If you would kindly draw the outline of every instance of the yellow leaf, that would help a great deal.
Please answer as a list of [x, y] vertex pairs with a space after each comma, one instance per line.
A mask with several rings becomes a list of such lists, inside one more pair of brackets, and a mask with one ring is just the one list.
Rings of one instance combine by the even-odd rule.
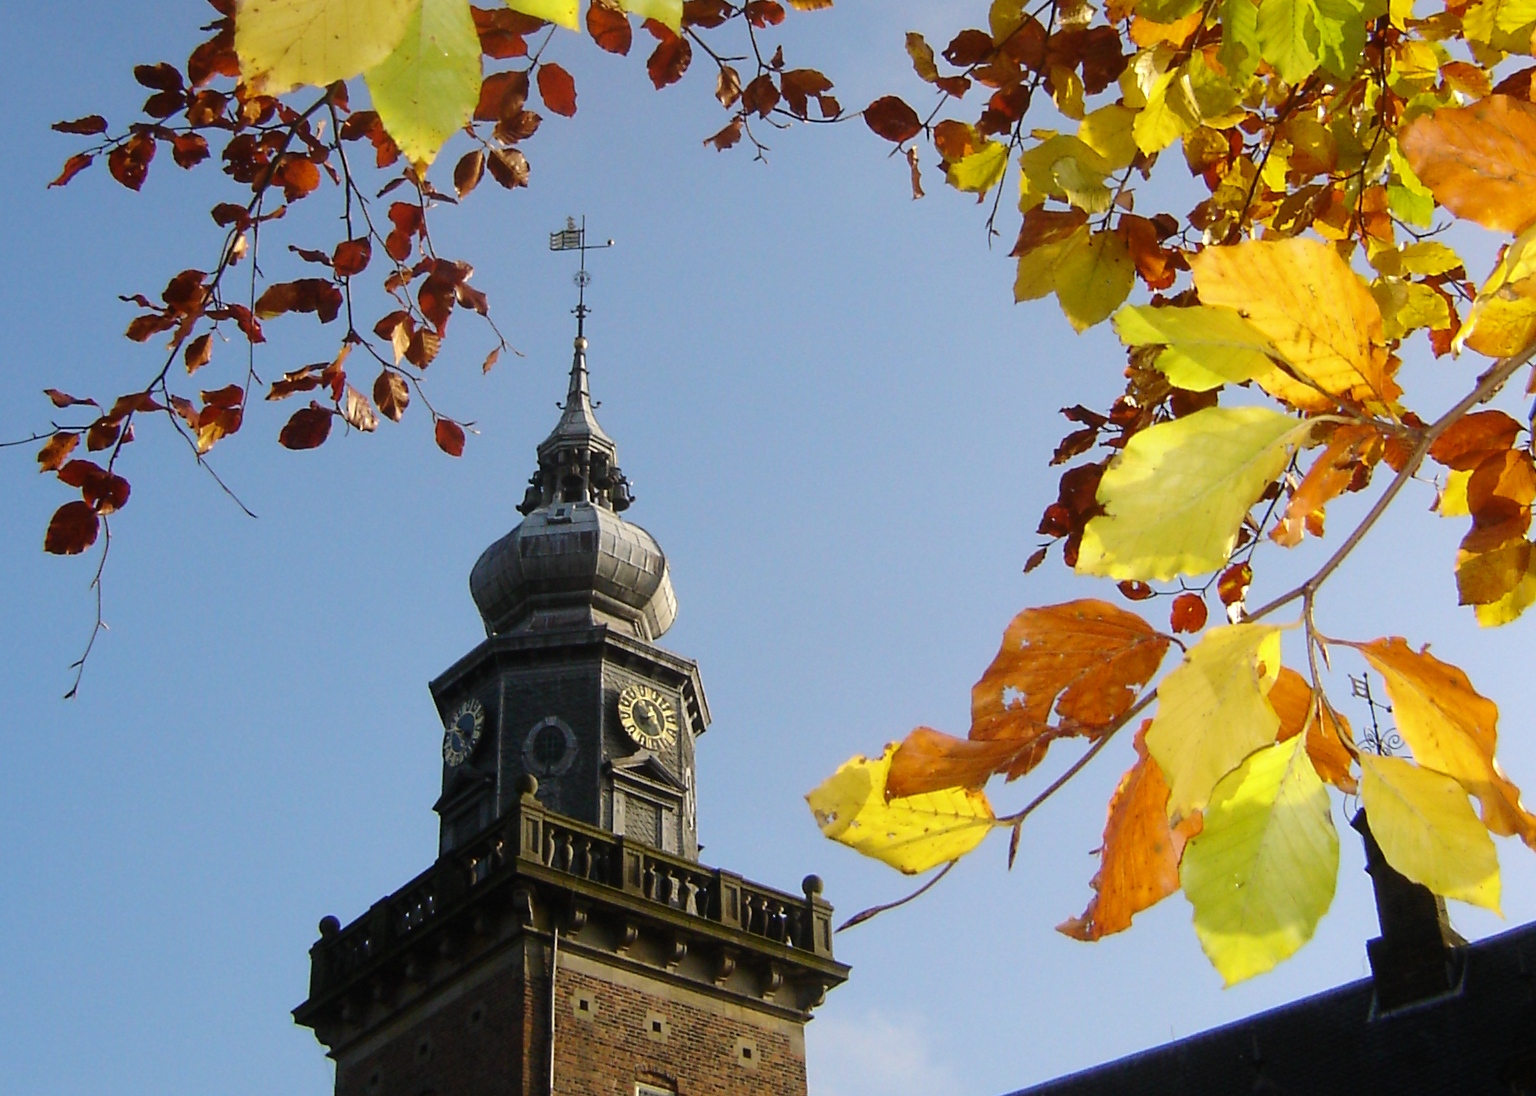
[[1021, 210], [1026, 210], [1045, 201], [1049, 197], [1068, 199], [1068, 194], [1054, 169], [1063, 160], [1073, 160], [1077, 166], [1072, 177], [1075, 181], [1096, 175], [1100, 186], [1104, 177], [1111, 173], [1109, 162], [1078, 137], [1043, 130], [1044, 138], [1041, 143], [1025, 151], [1020, 158]]
[[405, 156], [421, 170], [431, 163], [447, 138], [470, 120], [478, 101], [481, 81], [481, 47], [467, 0], [424, 0], [395, 51], [365, 74], [372, 102], [385, 128]]
[[1382, 314], [1384, 335], [1388, 338], [1400, 338], [1412, 331], [1422, 328], [1439, 329], [1450, 325], [1449, 306], [1444, 298], [1429, 286], [1393, 277], [1383, 277], [1372, 285], [1371, 292]]
[[824, 835], [911, 875], [955, 859], [975, 849], [994, 827], [994, 814], [984, 793], [977, 790], [957, 788], [886, 800], [886, 782], [897, 745], [892, 742], [878, 760], [857, 756], [842, 765], [831, 777], [805, 797]]
[[949, 166], [947, 177], [948, 182], [957, 189], [982, 195], [1000, 182], [1007, 168], [1007, 147], [1001, 143], [987, 140], [977, 149]]
[[1055, 292], [1057, 271], [1066, 256], [1087, 246], [1090, 232], [1086, 226], [1079, 226], [1063, 239], [1041, 245], [1019, 256], [1015, 290], [1015, 302], [1040, 298]]
[[1445, 897], [1458, 899], [1499, 912], [1500, 880], [1497, 852], [1488, 832], [1472, 811], [1465, 789], [1452, 778], [1399, 758], [1362, 753], [1359, 758], [1362, 772], [1361, 796], [1370, 828], [1388, 863], [1401, 874]]
[[554, 23], [572, 30], [579, 30], [578, 15], [578, 0], [505, 0], [507, 7], [515, 11]]
[[1297, 375], [1312, 382], [1304, 384], [1278, 368], [1257, 381], [1266, 391], [1293, 405], [1307, 410], [1326, 410], [1335, 406], [1329, 395], [1380, 405], [1394, 400], [1402, 392], [1390, 376], [1394, 367], [1385, 351], [1382, 316], [1369, 290], [1333, 248], [1314, 240], [1298, 238], [1278, 241], [1251, 241], [1229, 246], [1210, 246], [1189, 260], [1202, 302], [1236, 308], [1269, 338]]
[[1125, 306], [1114, 316], [1114, 326], [1126, 346], [1165, 345], [1154, 363], [1175, 387], [1193, 391], [1206, 391], [1228, 383], [1241, 383], [1271, 371], [1275, 365], [1270, 356], [1276, 353], [1268, 338], [1246, 321], [1235, 309], [1210, 305], [1179, 307]]
[[1092, 233], [1085, 244], [1064, 254], [1056, 270], [1055, 287], [1060, 306], [1076, 331], [1080, 332], [1108, 318], [1129, 295], [1135, 281], [1135, 264], [1125, 237], [1115, 230]]
[[1146, 106], [1138, 113], [1133, 126], [1134, 139], [1140, 150], [1149, 155], [1162, 150], [1196, 127], [1188, 117], [1178, 109], [1181, 94], [1176, 84], [1179, 73], [1176, 68], [1162, 73], [1155, 78], [1146, 92]]
[[1257, 751], [1217, 785], [1205, 812], [1203, 831], [1187, 844], [1181, 866], [1181, 884], [1194, 909], [1194, 925], [1204, 951], [1228, 985], [1267, 971], [1305, 945], [1331, 903], [1337, 878], [1339, 847], [1326, 788], [1311, 765], [1302, 735]]
[[1477, 605], [1475, 609], [1476, 619], [1481, 627], [1499, 627], [1519, 618], [1536, 600], [1536, 550], [1532, 550], [1527, 572], [1512, 590], [1498, 601], [1485, 605]]
[[1497, 295], [1489, 297], [1479, 297], [1452, 345], [1458, 351], [1463, 345], [1484, 356], [1496, 358], [1513, 356], [1523, 351], [1536, 337], [1536, 299], [1520, 297], [1509, 299]]
[[1466, 517], [1471, 515], [1467, 495], [1467, 489], [1473, 470], [1451, 470], [1448, 474], [1445, 486], [1441, 489], [1436, 505], [1437, 512], [1443, 517]]
[[1175, 822], [1205, 807], [1214, 787], [1252, 751], [1275, 742], [1281, 720], [1266, 698], [1280, 671], [1280, 628], [1265, 625], [1243, 624], [1211, 628], [1158, 687], [1158, 709], [1145, 741], [1169, 784], [1168, 812]]
[[1233, 549], [1244, 517], [1263, 491], [1284, 470], [1294, 447], [1304, 444], [1313, 426], [1263, 407], [1210, 407], [1179, 419], [1157, 424], [1133, 436], [1103, 475], [1096, 496], [1107, 512], [1090, 520], [1085, 528], [1075, 570], [1122, 580], [1168, 580], [1179, 574], [1202, 574], [1224, 565]]
[[1077, 135], [1080, 140], [1103, 158], [1109, 172], [1119, 171], [1130, 165], [1138, 151], [1132, 131], [1136, 112], [1118, 104], [1110, 104], [1093, 111], [1085, 117], [1080, 126]]
[[625, 11], [642, 19], [653, 19], [671, 29], [674, 34], [680, 34], [683, 9], [683, 0], [621, 0], [621, 6]]
[[235, 42], [243, 79], [267, 94], [279, 95], [304, 84], [321, 86], [352, 77], [379, 63], [395, 49], [420, 5], [420, 0], [243, 0], [236, 13]]
[[1402, 273], [1429, 276], [1447, 273], [1463, 265], [1461, 259], [1453, 249], [1435, 241], [1423, 241], [1401, 248], [1399, 263]]
[[1414, 652], [1401, 637], [1391, 637], [1356, 646], [1385, 680], [1398, 730], [1420, 764], [1457, 779], [1481, 803], [1483, 825], [1500, 836], [1518, 835], [1529, 845], [1536, 847], [1536, 818], [1524, 809], [1518, 788], [1504, 775], [1496, 760], [1498, 706], [1475, 691], [1463, 671], [1437, 659], [1426, 651]]

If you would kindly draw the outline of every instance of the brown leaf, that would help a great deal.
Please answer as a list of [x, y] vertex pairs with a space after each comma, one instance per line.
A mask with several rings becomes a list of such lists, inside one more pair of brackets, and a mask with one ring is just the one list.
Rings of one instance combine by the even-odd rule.
[[380, 374], [373, 387], [373, 398], [381, 413], [394, 422], [400, 422], [410, 400], [410, 396], [407, 381], [401, 374], [386, 368]]
[[43, 389], [44, 394], [48, 396], [52, 404], [58, 408], [64, 408], [82, 405], [97, 406], [97, 401], [90, 399], [81, 399], [56, 389]]
[[993, 56], [995, 45], [992, 37], [988, 32], [976, 29], [966, 29], [957, 34], [943, 52], [943, 56], [952, 65], [959, 68], [966, 68], [987, 61]]
[[1126, 599], [1134, 602], [1149, 599], [1155, 595], [1154, 589], [1145, 582], [1138, 580], [1126, 580], [1118, 583], [1117, 588]]
[[691, 47], [686, 38], [670, 36], [660, 42], [647, 60], [647, 72], [655, 88], [659, 90], [679, 81], [691, 63], [692, 55]]
[[605, 51], [621, 55], [628, 54], [632, 44], [632, 28], [624, 12], [599, 0], [594, 0], [589, 5], [586, 18], [587, 29], [596, 44]]
[[566, 117], [574, 116], [577, 109], [576, 91], [573, 78], [564, 68], [553, 62], [548, 62], [539, 66], [536, 76], [540, 96], [551, 111]]
[[1296, 671], [1282, 666], [1267, 698], [1280, 720], [1279, 741], [1289, 740], [1307, 728], [1306, 750], [1320, 777], [1347, 794], [1355, 794], [1358, 784], [1351, 772], [1353, 740], [1347, 720], [1324, 702], [1318, 700], [1308, 682]]
[[474, 190], [483, 176], [485, 165], [485, 157], [483, 149], [475, 149], [461, 157], [455, 166], [453, 177], [456, 194], [461, 198]]
[[1021, 751], [1032, 748], [1032, 744], [1013, 739], [982, 741], [958, 738], [924, 727], [919, 727], [910, 733], [894, 753], [885, 791], [889, 797], [904, 797], [954, 787], [981, 788], [994, 773], [1007, 770]]
[[530, 175], [530, 167], [525, 155], [517, 149], [493, 149], [486, 162], [486, 166], [496, 181], [505, 188], [510, 189], [527, 186]]
[[682, 22], [683, 26], [698, 26], [711, 30], [721, 25], [735, 13], [727, 0], [684, 0]]
[[121, 423], [104, 417], [91, 424], [86, 433], [87, 450], [94, 452], [103, 450], [113, 445], [117, 441], [121, 431]]
[[191, 374], [208, 364], [211, 359], [212, 347], [212, 333], [205, 333], [190, 341], [184, 351], [184, 362], [187, 373]]
[[495, 73], [486, 77], [482, 83], [474, 118], [480, 121], [496, 122], [509, 113], [522, 109], [529, 90], [529, 82], [526, 70], [514, 70]]
[[57, 132], [85, 136], [97, 135], [106, 132], [108, 128], [108, 123], [104, 117], [94, 114], [70, 121], [61, 121], [53, 124], [50, 128]]
[[341, 410], [342, 417], [354, 428], [363, 432], [373, 432], [377, 427], [378, 419], [367, 399], [363, 394], [348, 384], [344, 391]]
[[361, 273], [367, 266], [371, 258], [371, 242], [366, 236], [341, 242], [336, 247], [331, 261], [336, 274], [342, 277], [350, 277]]
[[703, 143], [708, 145], [712, 145], [719, 151], [723, 151], [732, 147], [740, 141], [743, 131], [742, 117], [738, 115], [719, 131], [710, 137], [706, 138]]
[[1022, 738], [1037, 735], [1055, 713], [1066, 733], [1090, 735], [1112, 724], [1135, 702], [1139, 689], [1157, 672], [1170, 641], [1137, 616], [1102, 601], [1088, 599], [1022, 611], [1007, 627], [999, 653], [972, 690], [972, 739]]
[[808, 98], [821, 95], [831, 90], [833, 86], [832, 81], [819, 71], [811, 69], [793, 69], [782, 72], [781, 79], [782, 94], [792, 113], [801, 118], [808, 117]]
[[209, 157], [209, 147], [206, 138], [196, 133], [185, 133], [176, 135], [172, 142], [172, 153], [174, 161], [184, 169], [190, 169]]
[[1146, 750], [1145, 735], [1150, 720], [1135, 734], [1136, 763], [1125, 773], [1109, 803], [1099, 869], [1091, 882], [1095, 895], [1081, 916], [1060, 923], [1056, 931], [1082, 941], [1094, 941], [1130, 927], [1133, 916], [1180, 889], [1179, 866], [1184, 844], [1198, 824], [1198, 816], [1180, 823], [1179, 828], [1170, 828], [1167, 813], [1169, 790], [1161, 769]]
[[741, 9], [752, 25], [759, 29], [764, 29], [769, 26], [781, 23], [786, 16], [783, 7], [774, 0], [752, 0]]
[[914, 145], [907, 148], [906, 156], [909, 167], [913, 199], [917, 200], [925, 196], [922, 185], [917, 150]]
[[435, 440], [440, 449], [449, 455], [455, 457], [461, 456], [465, 445], [465, 432], [459, 424], [449, 419], [439, 417], [435, 423], [434, 432]]
[[36, 456], [40, 466], [40, 472], [57, 471], [77, 446], [80, 436], [76, 433], [60, 431], [54, 434], [45, 444]]
[[492, 369], [499, 359], [501, 351], [500, 347], [492, 349], [485, 359], [482, 365], [482, 374], [486, 374]]
[[743, 109], [749, 113], [755, 113], [764, 118], [778, 104], [780, 97], [779, 89], [770, 73], [763, 73], [756, 77], [743, 89], [742, 96]]
[[307, 278], [270, 285], [256, 302], [255, 313], [258, 318], [267, 319], [290, 312], [316, 313], [322, 323], [328, 323], [337, 318], [344, 299], [339, 288], [328, 279]]
[[93, 544], [97, 537], [99, 529], [99, 517], [90, 505], [82, 501], [73, 501], [62, 506], [55, 512], [46, 531], [44, 549], [48, 553], [64, 555], [80, 554]]
[[1493, 95], [1465, 107], [1441, 109], [1415, 118], [1399, 133], [1399, 144], [1415, 174], [1453, 214], [1496, 230], [1519, 233], [1536, 221], [1536, 106], [1505, 95]]
[[59, 175], [49, 183], [48, 187], [64, 186], [72, 179], [91, 164], [95, 158], [91, 155], [84, 153], [78, 153], [69, 157], [63, 166]]
[[128, 140], [111, 151], [108, 158], [109, 171], [116, 180], [127, 188], [138, 191], [143, 185], [156, 150], [156, 144], [153, 136], [143, 132], [133, 134]]
[[293, 450], [311, 449], [323, 444], [329, 434], [334, 416], [332, 410], [312, 401], [310, 406], [296, 411], [281, 430], [279, 437], [280, 445]]
[[1173, 632], [1188, 633], [1198, 632], [1205, 625], [1207, 618], [1207, 609], [1204, 599], [1198, 593], [1186, 592], [1175, 597], [1170, 614], [1170, 626]]
[[1496, 453], [1509, 450], [1524, 427], [1520, 422], [1500, 410], [1484, 410], [1469, 414], [1456, 421], [1438, 437], [1429, 449], [1430, 457], [1449, 468], [1461, 471], [1474, 470], [1488, 457]]
[[870, 129], [880, 137], [899, 144], [915, 137], [922, 129], [921, 121], [915, 111], [898, 96], [884, 96], [871, 103], [863, 112], [863, 116]]
[[495, 129], [495, 135], [498, 140], [508, 143], [515, 143], [531, 137], [537, 130], [542, 120], [541, 116], [535, 112], [520, 110], [503, 117]]
[[405, 202], [393, 202], [388, 211], [388, 216], [394, 227], [386, 238], [385, 247], [387, 254], [398, 262], [405, 262], [410, 256], [414, 237], [422, 231], [424, 222], [423, 211], [419, 205]]
[[729, 65], [720, 65], [715, 96], [724, 108], [729, 109], [741, 96], [741, 86], [739, 74], [736, 69]]

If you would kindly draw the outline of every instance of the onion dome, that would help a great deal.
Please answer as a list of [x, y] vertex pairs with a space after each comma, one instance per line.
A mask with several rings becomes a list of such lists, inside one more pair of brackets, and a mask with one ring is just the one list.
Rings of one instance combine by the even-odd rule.
[[620, 628], [648, 641], [660, 637], [675, 621], [676, 605], [665, 556], [651, 534], [618, 516], [633, 502], [629, 483], [617, 465], [615, 444], [596, 421], [588, 388], [585, 336], [578, 332], [567, 395], [558, 424], [537, 450], [538, 468], [518, 509], [525, 517], [519, 525], [484, 551], [471, 572], [470, 588], [489, 636], [599, 623]]

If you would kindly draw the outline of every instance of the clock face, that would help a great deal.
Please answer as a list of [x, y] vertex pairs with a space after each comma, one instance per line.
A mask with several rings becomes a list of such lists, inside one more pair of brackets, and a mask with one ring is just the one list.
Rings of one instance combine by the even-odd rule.
[[469, 758], [480, 739], [485, 719], [485, 709], [478, 700], [470, 699], [462, 703], [446, 720], [442, 751], [445, 762], [451, 766], [458, 766]]
[[650, 750], [659, 750], [675, 741], [678, 727], [676, 711], [664, 695], [650, 686], [633, 684], [625, 687], [619, 694], [618, 709], [620, 724], [625, 732], [637, 745]]

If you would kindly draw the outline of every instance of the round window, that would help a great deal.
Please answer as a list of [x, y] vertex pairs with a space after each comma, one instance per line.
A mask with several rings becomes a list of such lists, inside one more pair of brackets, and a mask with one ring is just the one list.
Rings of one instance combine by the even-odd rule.
[[545, 777], [561, 775], [571, 767], [577, 754], [576, 736], [569, 726], [555, 717], [548, 717], [530, 729], [523, 742], [522, 755], [525, 769], [537, 776]]

